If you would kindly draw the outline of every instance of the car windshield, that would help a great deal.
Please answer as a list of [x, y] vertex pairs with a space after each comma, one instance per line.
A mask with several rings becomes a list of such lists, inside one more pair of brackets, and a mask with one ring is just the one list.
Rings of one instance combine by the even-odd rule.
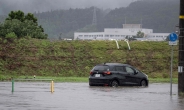
[[95, 71], [109, 71], [109, 67], [106, 65], [99, 65], [97, 66], [96, 66], [92, 69]]

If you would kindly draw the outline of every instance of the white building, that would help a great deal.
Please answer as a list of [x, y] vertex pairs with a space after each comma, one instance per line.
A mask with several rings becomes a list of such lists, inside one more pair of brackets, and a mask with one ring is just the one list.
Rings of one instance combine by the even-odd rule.
[[153, 33], [153, 29], [148, 29], [142, 28], [142, 25], [140, 24], [123, 24], [123, 28], [106, 28], [105, 27], [104, 32], [75, 32], [74, 35], [74, 40], [104, 40], [116, 39], [117, 40], [123, 40], [128, 37], [129, 38], [134, 37], [132, 36], [136, 36], [139, 31], [144, 33], [144, 38], [137, 38], [137, 40], [148, 41], [164, 41], [170, 33]]

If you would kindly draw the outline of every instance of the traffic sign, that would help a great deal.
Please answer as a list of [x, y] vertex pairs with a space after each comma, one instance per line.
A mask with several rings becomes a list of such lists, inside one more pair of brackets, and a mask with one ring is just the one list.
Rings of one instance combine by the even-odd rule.
[[177, 41], [178, 37], [176, 33], [171, 33], [169, 36], [169, 45], [177, 45]]
[[171, 42], [173, 41], [169, 41], [169, 45], [177, 45], [177, 41]]
[[169, 40], [172, 41], [176, 41], [178, 37], [176, 33], [171, 33], [169, 36]]

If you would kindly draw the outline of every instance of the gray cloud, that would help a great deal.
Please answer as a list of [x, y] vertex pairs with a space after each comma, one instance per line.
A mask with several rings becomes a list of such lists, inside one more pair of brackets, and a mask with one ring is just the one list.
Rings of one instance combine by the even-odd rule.
[[5, 11], [6, 11], [5, 9], [18, 10], [23, 10], [25, 12], [38, 12], [53, 10], [60, 9], [77, 8], [84, 8], [94, 6], [105, 9], [109, 8], [114, 9], [112, 8], [124, 7], [128, 6], [132, 1], [136, 1], [134, 0], [0, 0], [0, 4], [2, 5], [2, 3], [5, 7], [4, 10]]

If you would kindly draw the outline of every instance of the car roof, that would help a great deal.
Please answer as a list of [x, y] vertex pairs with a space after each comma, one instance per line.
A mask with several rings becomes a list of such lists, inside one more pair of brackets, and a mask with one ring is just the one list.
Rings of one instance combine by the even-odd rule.
[[119, 66], [132, 66], [128, 64], [116, 63], [104, 63], [102, 64], [97, 64], [99, 65], [103, 65], [116, 66], [114, 65]]

